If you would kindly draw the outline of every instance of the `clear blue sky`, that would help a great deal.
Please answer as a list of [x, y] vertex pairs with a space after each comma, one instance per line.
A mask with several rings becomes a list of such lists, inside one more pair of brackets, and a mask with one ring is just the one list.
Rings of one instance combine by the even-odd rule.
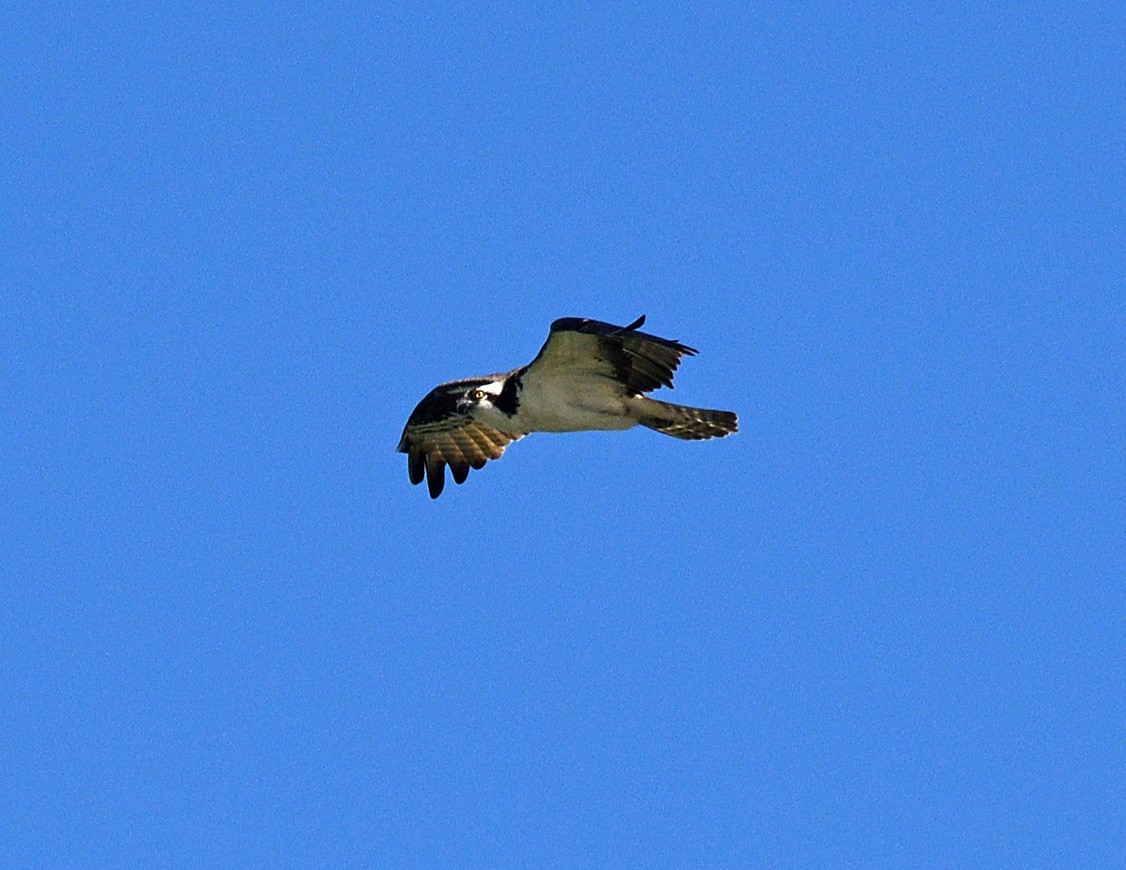
[[[1, 15], [0, 568], [0, 862], [6, 866], [430, 865], [453, 866], [915, 865], [1106, 866], [1126, 864], [1126, 358], [1125, 13], [1105, 3], [870, 11], [825, 2], [809, 9], [686, 4], [467, 5], [270, 7], [9, 4]], [[557, 316], [626, 322], [644, 312], [651, 330], [701, 349], [680, 368], [676, 400], [738, 411], [743, 431], [724, 441], [688, 444], [647, 431], [530, 437], [434, 503], [410, 483], [395, 442], [412, 407], [438, 381], [511, 368], [532, 359]]]

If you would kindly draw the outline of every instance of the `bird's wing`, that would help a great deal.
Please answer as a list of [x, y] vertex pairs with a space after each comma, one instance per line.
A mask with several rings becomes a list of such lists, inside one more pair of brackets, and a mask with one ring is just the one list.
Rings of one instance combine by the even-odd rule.
[[646, 318], [642, 316], [628, 326], [622, 327], [591, 319], [563, 318], [552, 322], [549, 336], [536, 358], [528, 365], [529, 372], [540, 376], [550, 373], [574, 373], [595, 374], [614, 378], [635, 393], [646, 393], [664, 386], [673, 388], [673, 375], [683, 356], [696, 355], [696, 350], [678, 342], [638, 331]]
[[456, 410], [457, 399], [475, 385], [490, 382], [491, 378], [462, 380], [439, 385], [424, 397], [409, 417], [397, 449], [408, 455], [408, 471], [411, 483], [417, 485], [426, 477], [430, 496], [435, 499], [441, 494], [445, 481], [444, 469], [448, 464], [456, 484], [464, 483], [471, 468], [480, 470], [489, 459], [499, 459], [507, 445], [519, 437], [503, 433]]

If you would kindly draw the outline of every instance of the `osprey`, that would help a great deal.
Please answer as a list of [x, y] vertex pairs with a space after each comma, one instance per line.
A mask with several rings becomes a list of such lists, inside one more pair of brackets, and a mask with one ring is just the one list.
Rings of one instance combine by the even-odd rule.
[[644, 315], [624, 328], [592, 319], [564, 318], [552, 322], [548, 339], [532, 362], [509, 372], [454, 381], [437, 386], [421, 400], [408, 419], [397, 450], [407, 454], [410, 483], [417, 485], [426, 477], [431, 498], [437, 498], [444, 489], [446, 464], [458, 485], [466, 480], [470, 468], [481, 469], [489, 459], [499, 459], [508, 444], [533, 432], [563, 432], [593, 430], [624, 430], [639, 424], [677, 438], [695, 440], [726, 436], [737, 431], [736, 413], [692, 408], [663, 402], [643, 395], [663, 386], [673, 387], [672, 379], [682, 357], [698, 351], [677, 342], [638, 331], [645, 321]]

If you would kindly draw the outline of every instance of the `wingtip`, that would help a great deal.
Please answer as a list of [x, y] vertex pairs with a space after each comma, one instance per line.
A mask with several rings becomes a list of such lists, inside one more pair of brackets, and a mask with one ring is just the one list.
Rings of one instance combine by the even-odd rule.
[[426, 457], [426, 477], [429, 494], [432, 500], [439, 497], [444, 489], [445, 481], [445, 473], [446, 463], [439, 457], [432, 454]]
[[425, 474], [425, 455], [420, 451], [413, 451], [408, 454], [408, 475], [412, 485], [418, 485], [423, 481]]

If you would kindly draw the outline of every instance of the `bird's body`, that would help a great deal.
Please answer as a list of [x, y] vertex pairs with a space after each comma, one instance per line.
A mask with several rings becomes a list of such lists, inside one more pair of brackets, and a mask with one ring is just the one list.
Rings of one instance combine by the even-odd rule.
[[[518, 372], [504, 376], [514, 378], [520, 389], [520, 398], [516, 413], [510, 416], [493, 402], [481, 402], [474, 411], [475, 418], [507, 434], [519, 437], [535, 432], [551, 432], [558, 433], [591, 430], [622, 430], [636, 425], [637, 421], [629, 417], [625, 397], [607, 392], [605, 378], [581, 374], [565, 380], [552, 377], [539, 377], [533, 372]], [[487, 392], [497, 384], [491, 383], [482, 388]], [[503, 392], [503, 380], [499, 386]]]
[[437, 386], [417, 406], [406, 424], [397, 450], [407, 453], [411, 483], [421, 483], [425, 473], [431, 497], [437, 498], [444, 486], [444, 468], [449, 465], [456, 483], [463, 483], [470, 468], [481, 468], [488, 459], [498, 459], [508, 444], [533, 432], [561, 432], [627, 429], [640, 424], [682, 439], [693, 440], [724, 436], [738, 430], [735, 413], [677, 406], [643, 395], [662, 386], [672, 387], [672, 376], [681, 358], [697, 351], [677, 342], [636, 331], [644, 323], [644, 316], [625, 328], [593, 320], [566, 318], [554, 321], [547, 341], [532, 363], [509, 372], [451, 382]]

